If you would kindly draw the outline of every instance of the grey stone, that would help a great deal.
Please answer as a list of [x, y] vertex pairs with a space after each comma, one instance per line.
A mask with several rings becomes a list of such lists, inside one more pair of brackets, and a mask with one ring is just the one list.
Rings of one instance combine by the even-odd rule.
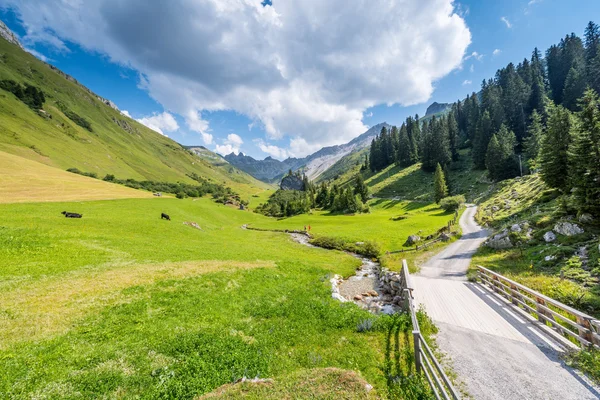
[[556, 259], [556, 256], [552, 255], [551, 256], [547, 256], [543, 259], [546, 261], [552, 261]]
[[304, 184], [302, 178], [295, 175], [289, 175], [285, 177], [281, 180], [280, 187], [283, 190], [295, 190], [300, 191], [304, 190]]
[[560, 222], [555, 225], [554, 230], [558, 233], [565, 236], [573, 236], [575, 235], [584, 233], [584, 230], [576, 224], [568, 222]]
[[499, 250], [502, 249], [512, 248], [513, 246], [510, 240], [511, 239], [506, 236], [505, 237], [497, 238], [496, 237], [489, 239], [486, 245], [491, 248]]
[[515, 224], [511, 226], [511, 230], [512, 232], [516, 232], [520, 233], [522, 230], [521, 226], [519, 224]]
[[549, 243], [554, 241], [556, 240], [556, 236], [553, 231], [549, 231], [545, 233], [543, 237], [545, 241], [545, 242]]
[[420, 236], [416, 235], [410, 235], [407, 240], [407, 244], [410, 245], [416, 244], [417, 243], [421, 240]]
[[579, 215], [579, 222], [584, 223], [589, 223], [593, 222], [594, 218], [591, 214], [586, 213]]

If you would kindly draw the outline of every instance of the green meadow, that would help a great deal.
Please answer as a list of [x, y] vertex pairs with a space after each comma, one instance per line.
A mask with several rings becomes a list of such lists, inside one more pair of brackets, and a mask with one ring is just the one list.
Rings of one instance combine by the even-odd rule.
[[[59, 203], [0, 204], [0, 212], [7, 217], [0, 224], [0, 398], [195, 398], [244, 377], [275, 378], [272, 394], [282, 390], [292, 399], [294, 388], [282, 383], [291, 374], [306, 385], [314, 380], [307, 393], [322, 393], [326, 399], [346, 384], [346, 398], [403, 397], [386, 376], [410, 376], [410, 363], [402, 361], [411, 347], [408, 339], [395, 339], [406, 346], [392, 347], [394, 336], [402, 338], [410, 326], [404, 317], [376, 317], [352, 304], [341, 304], [331, 298], [329, 279], [332, 274], [351, 275], [360, 261], [342, 252], [301, 246], [285, 234], [242, 230], [241, 225], [272, 226], [284, 223], [202, 199], [151, 198]], [[410, 204], [381, 204], [371, 216], [335, 217], [342, 231], [367, 239], [375, 238], [378, 225], [382, 238], [394, 226], [389, 216], [411, 212], [416, 225], [398, 226], [398, 230], [425, 227], [417, 220], [430, 218], [441, 223], [449, 218], [427, 206], [410, 209]], [[326, 216], [313, 215], [316, 230], [333, 235], [335, 223]], [[337, 373], [323, 372], [322, 379], [313, 378], [321, 368], [356, 372], [353, 379], [340, 378]], [[64, 210], [83, 214], [83, 219], [66, 219], [59, 213]], [[402, 232], [394, 239], [385, 238], [387, 245], [400, 244]], [[365, 391], [362, 379], [374, 386], [372, 392]], [[372, 328], [361, 330], [365, 320], [373, 320]], [[172, 221], [160, 220], [161, 212], [169, 213]], [[361, 231], [354, 224], [372, 226]], [[200, 229], [183, 223], [196, 223]]]

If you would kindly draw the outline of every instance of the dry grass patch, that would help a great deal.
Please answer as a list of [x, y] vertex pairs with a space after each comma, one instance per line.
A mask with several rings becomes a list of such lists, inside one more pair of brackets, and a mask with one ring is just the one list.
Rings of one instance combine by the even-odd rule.
[[85, 269], [28, 283], [26, 281], [14, 282], [15, 289], [5, 286], [0, 297], [0, 350], [18, 342], [40, 340], [67, 331], [72, 324], [92, 310], [117, 301], [122, 297], [121, 291], [129, 287], [152, 284], [164, 280], [183, 279], [213, 272], [224, 272], [256, 268], [275, 267], [274, 261], [243, 262], [215, 260], [216, 261], [193, 261], [173, 263], [141, 264], [125, 264], [108, 270]]
[[319, 369], [303, 370], [287, 376], [283, 376], [274, 380], [261, 380], [256, 382], [248, 381], [225, 385], [210, 393], [200, 397], [196, 400], [215, 399], [265, 399], [269, 400], [308, 399], [333, 399], [338, 400], [379, 399], [379, 397], [368, 383], [354, 371], [349, 371], [336, 368], [317, 368]]
[[47, 202], [120, 199], [125, 198], [139, 198], [152, 197], [151, 193], [126, 187], [71, 173], [14, 155], [0, 151], [0, 193], [0, 203]]

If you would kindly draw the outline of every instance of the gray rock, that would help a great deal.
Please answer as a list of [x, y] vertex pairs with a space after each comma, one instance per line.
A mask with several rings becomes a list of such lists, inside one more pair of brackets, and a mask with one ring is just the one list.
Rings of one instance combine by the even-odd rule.
[[543, 237], [545, 241], [545, 242], [549, 243], [554, 241], [556, 240], [556, 236], [553, 231], [549, 231], [545, 233]]
[[584, 230], [581, 228], [576, 224], [568, 222], [560, 222], [555, 225], [554, 230], [555, 231], [560, 234], [566, 236], [573, 236], [575, 235], [584, 233]]
[[579, 215], [579, 222], [584, 223], [589, 223], [593, 222], [594, 219], [592, 215], [587, 213], [586, 213]]
[[450, 240], [450, 236], [446, 233], [442, 233], [440, 236], [440, 239], [445, 242], [449, 240]]
[[304, 190], [304, 184], [302, 178], [295, 175], [289, 175], [285, 177], [281, 180], [280, 187], [283, 190], [295, 190], [300, 191]]
[[416, 235], [410, 235], [407, 240], [407, 244], [410, 245], [416, 244], [417, 243], [421, 240], [420, 236]]
[[395, 296], [393, 299], [393, 303], [399, 305], [401, 305], [402, 301], [402, 297], [398, 296]]
[[486, 245], [491, 248], [499, 250], [502, 249], [512, 248], [513, 246], [510, 240], [510, 238], [506, 237], [497, 238], [495, 237], [490, 239], [489, 239]]
[[493, 212], [495, 212], [499, 211], [499, 207], [497, 206], [492, 206], [492, 208], [491, 208]]
[[519, 224], [515, 224], [511, 226], [511, 230], [512, 232], [516, 232], [520, 233], [522, 230], [521, 226]]
[[553, 256], [547, 256], [543, 259], [546, 261], [552, 261], [556, 259], [556, 256], [552, 255]]

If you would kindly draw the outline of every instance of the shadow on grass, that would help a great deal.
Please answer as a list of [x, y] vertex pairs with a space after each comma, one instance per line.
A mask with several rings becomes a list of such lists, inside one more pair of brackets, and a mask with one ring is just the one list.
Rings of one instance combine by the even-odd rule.
[[423, 376], [417, 373], [415, 368], [413, 350], [411, 324], [407, 318], [400, 318], [396, 316], [387, 328], [385, 356], [383, 371], [386, 378], [388, 393], [389, 398], [399, 398], [409, 400], [419, 400], [432, 399], [433, 397]]

